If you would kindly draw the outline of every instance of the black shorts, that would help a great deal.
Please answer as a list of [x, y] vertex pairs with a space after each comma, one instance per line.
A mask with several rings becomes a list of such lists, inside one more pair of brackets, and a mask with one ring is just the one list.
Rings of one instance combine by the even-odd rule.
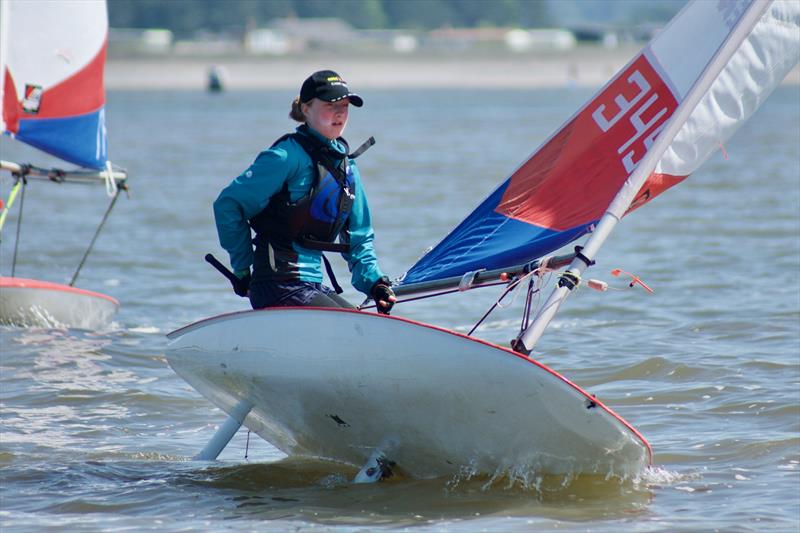
[[343, 308], [354, 309], [354, 306], [330, 288], [319, 283], [300, 281], [282, 281], [260, 280], [250, 284], [250, 292], [249, 297], [253, 309], [272, 307], [305, 306]]

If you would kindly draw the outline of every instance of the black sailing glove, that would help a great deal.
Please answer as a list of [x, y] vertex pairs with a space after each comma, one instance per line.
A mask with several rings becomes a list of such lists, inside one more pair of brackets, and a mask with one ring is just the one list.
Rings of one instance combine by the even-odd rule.
[[251, 280], [251, 276], [249, 270], [247, 272], [241, 274], [237, 272], [236, 277], [236, 281], [232, 281], [233, 289], [236, 294], [241, 297], [247, 297]]
[[391, 288], [389, 279], [387, 277], [383, 277], [374, 284], [370, 292], [371, 297], [375, 300], [377, 310], [379, 313], [389, 315], [392, 308], [396, 300], [396, 296]]

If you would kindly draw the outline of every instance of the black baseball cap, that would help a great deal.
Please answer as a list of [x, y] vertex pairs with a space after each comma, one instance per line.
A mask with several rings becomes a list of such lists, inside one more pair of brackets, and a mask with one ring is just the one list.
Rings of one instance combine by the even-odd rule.
[[305, 104], [314, 98], [329, 102], [333, 102], [348, 98], [350, 99], [350, 103], [357, 107], [363, 106], [363, 99], [358, 95], [350, 91], [346, 83], [336, 72], [329, 70], [322, 70], [314, 73], [303, 82], [300, 93], [300, 101]]

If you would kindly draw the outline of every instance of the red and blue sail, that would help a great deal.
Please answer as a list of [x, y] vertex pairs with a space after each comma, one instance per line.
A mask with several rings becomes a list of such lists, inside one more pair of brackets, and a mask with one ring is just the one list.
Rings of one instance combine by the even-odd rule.
[[90, 169], [102, 169], [106, 166], [107, 154], [105, 117], [104, 68], [106, 56], [108, 22], [105, 2], [92, 0], [64, 0], [32, 2], [23, 0], [7, 0], [2, 3], [2, 49], [2, 131], [16, 139], [70, 163]]
[[[641, 54], [545, 143], [475, 210], [441, 242], [417, 262], [405, 275], [402, 284], [443, 279], [482, 269], [489, 270], [514, 266], [539, 258], [558, 249], [591, 231], [663, 126], [677, 107], [677, 100], [645, 55]], [[660, 186], [649, 186], [641, 204], [681, 179], [654, 175]]]
[[[550, 254], [589, 232], [606, 212], [618, 218], [640, 207], [693, 173], [747, 120], [770, 93], [798, 63], [800, 49], [800, 4], [795, 0], [732, 0], [723, 2], [691, 1], [647, 46], [440, 243], [418, 261], [403, 277], [402, 285], [460, 276], [472, 271], [514, 267]], [[708, 65], [719, 55], [723, 45], [731, 42], [736, 48], [694, 109], [682, 115], [680, 128], [642, 185], [636, 185], [629, 178], [693, 89], [707, 78]], [[746, 12], [758, 14], [756, 24], [745, 31], [738, 26]]]

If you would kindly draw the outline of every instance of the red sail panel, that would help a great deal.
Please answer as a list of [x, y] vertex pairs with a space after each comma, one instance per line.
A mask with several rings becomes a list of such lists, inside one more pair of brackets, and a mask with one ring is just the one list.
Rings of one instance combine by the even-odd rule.
[[19, 128], [19, 113], [21, 109], [21, 105], [18, 100], [14, 83], [9, 70], [6, 68], [3, 74], [4, 91], [3, 94], [3, 120], [6, 131], [13, 133], [17, 132]]
[[[513, 174], [508, 187], [496, 210], [502, 215], [556, 231], [563, 231], [599, 219], [680, 103], [646, 56], [641, 54], [529, 160]], [[658, 185], [652, 184], [646, 197], [641, 195], [638, 205], [642, 205], [682, 178], [661, 178]]]

